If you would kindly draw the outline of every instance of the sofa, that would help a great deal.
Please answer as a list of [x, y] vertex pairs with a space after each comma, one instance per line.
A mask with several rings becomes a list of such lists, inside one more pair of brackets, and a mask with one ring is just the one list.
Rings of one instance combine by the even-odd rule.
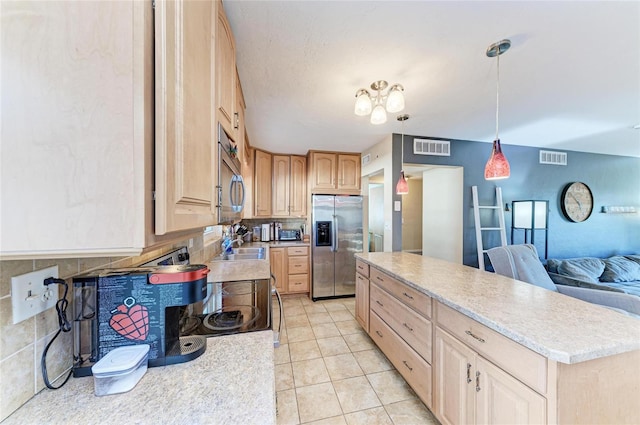
[[640, 297], [640, 255], [617, 255], [604, 259], [590, 257], [563, 259], [548, 259], [546, 265], [547, 271], [553, 282], [557, 284], [631, 294]]

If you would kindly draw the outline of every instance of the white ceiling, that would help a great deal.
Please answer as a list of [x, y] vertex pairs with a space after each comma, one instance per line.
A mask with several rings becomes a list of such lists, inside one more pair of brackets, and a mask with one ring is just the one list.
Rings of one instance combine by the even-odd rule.
[[247, 106], [246, 123], [251, 145], [275, 152], [305, 154], [310, 149], [360, 152], [381, 141], [392, 132], [401, 133], [401, 125], [391, 113], [387, 123], [376, 127], [353, 113], [355, 92], [380, 79], [405, 86], [406, 110], [412, 118], [404, 123], [405, 134], [491, 142], [495, 135], [496, 59], [485, 56], [487, 46], [506, 37], [512, 41], [512, 48], [500, 58], [500, 137], [506, 151], [510, 144], [640, 157], [640, 131], [632, 128], [640, 122], [640, 2], [488, 1], [261, 1], [227, 0], [223, 3], [236, 40], [237, 64]]

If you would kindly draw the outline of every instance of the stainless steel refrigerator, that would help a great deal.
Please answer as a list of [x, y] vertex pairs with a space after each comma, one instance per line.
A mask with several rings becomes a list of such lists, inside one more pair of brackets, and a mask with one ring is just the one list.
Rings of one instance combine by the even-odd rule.
[[355, 295], [355, 253], [362, 252], [363, 247], [362, 210], [362, 196], [324, 195], [312, 195], [312, 270], [313, 274], [312, 291], [312, 299]]

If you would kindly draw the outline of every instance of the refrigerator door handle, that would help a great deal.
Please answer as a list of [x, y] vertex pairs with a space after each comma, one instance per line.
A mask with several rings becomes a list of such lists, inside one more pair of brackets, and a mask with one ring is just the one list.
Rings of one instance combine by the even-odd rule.
[[334, 252], [338, 252], [339, 246], [339, 242], [338, 237], [339, 233], [338, 226], [338, 218], [340, 218], [336, 215], [333, 216], [334, 220]]

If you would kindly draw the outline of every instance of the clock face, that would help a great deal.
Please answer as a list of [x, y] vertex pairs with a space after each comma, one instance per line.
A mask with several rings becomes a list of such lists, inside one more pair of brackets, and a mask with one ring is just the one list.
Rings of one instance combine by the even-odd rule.
[[575, 222], [581, 222], [586, 220], [591, 215], [593, 208], [593, 197], [591, 191], [587, 185], [581, 182], [574, 182], [567, 185], [564, 189], [561, 196], [561, 205], [563, 213], [568, 220]]

